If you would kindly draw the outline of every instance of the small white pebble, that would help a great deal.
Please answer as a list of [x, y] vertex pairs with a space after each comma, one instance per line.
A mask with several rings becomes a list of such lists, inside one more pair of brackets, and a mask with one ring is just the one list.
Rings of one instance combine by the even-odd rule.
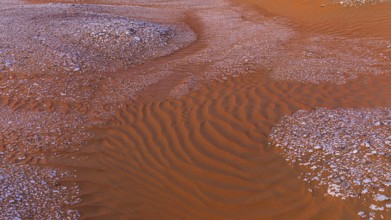
[[384, 207], [380, 207], [373, 204], [371, 204], [369, 208], [373, 210], [379, 211], [383, 211], [384, 209]]
[[371, 179], [367, 178], [368, 179], [364, 179], [363, 182], [364, 183], [369, 183], [373, 181]]
[[374, 195], [374, 200], [377, 201], [386, 201], [390, 199], [390, 198], [384, 195], [378, 194], [376, 195]]
[[361, 211], [357, 213], [358, 215], [359, 216], [363, 218], [366, 217], [365, 212]]

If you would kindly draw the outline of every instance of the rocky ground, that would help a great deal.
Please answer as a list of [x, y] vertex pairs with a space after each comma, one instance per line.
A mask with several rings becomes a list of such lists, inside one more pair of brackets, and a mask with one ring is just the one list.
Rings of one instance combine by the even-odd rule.
[[289, 163], [298, 167], [302, 172], [302, 178], [310, 185], [312, 190], [319, 190], [329, 196], [339, 197], [343, 199], [357, 198], [368, 208], [358, 213], [361, 217], [370, 218], [378, 217], [384, 218], [391, 209], [391, 174], [390, 170], [391, 164], [391, 109], [387, 108], [371, 109], [345, 109], [331, 110], [320, 108], [313, 111], [299, 111], [291, 116], [284, 117], [278, 124], [274, 126], [270, 134], [271, 145], [277, 146], [278, 150]]

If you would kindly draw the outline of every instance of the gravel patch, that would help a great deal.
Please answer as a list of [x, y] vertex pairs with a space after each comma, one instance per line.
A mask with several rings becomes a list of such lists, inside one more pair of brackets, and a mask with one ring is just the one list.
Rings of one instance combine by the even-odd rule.
[[60, 179], [74, 177], [71, 173], [33, 166], [12, 164], [2, 164], [0, 167], [0, 219], [11, 219], [15, 220], [20, 219], [78, 219], [81, 215], [70, 207], [80, 201], [77, 197], [79, 190], [75, 185], [68, 186], [60, 184]]
[[9, 162], [23, 162], [32, 161], [37, 162], [44, 157], [43, 155], [48, 153], [52, 154], [61, 151], [72, 149], [77, 150], [82, 141], [91, 136], [87, 131], [87, 124], [86, 116], [70, 114], [28, 111], [15, 111], [7, 107], [0, 107], [0, 154]]
[[[294, 37], [294, 32], [291, 28], [287, 27], [283, 20], [275, 19], [268, 19], [262, 16], [254, 14], [254, 12], [244, 12], [237, 10], [228, 8], [217, 11], [206, 10], [199, 13], [201, 22], [208, 24], [207, 30], [205, 38], [208, 39], [209, 47], [189, 58], [188, 62], [198, 64], [211, 63], [205, 73], [205, 78], [210, 79], [224, 79], [241, 75], [258, 68], [267, 68], [271, 66], [276, 58], [280, 56], [283, 50], [283, 45]], [[251, 20], [246, 20], [254, 17], [259, 18], [258, 23]]]
[[22, 0], [0, 0], [0, 10], [2, 9], [9, 8], [19, 5], [25, 4], [26, 3]]
[[14, 110], [7, 107], [0, 107], [0, 114], [0, 219], [78, 219], [80, 215], [77, 210], [73, 210], [69, 207], [79, 202], [78, 196], [79, 190], [76, 185], [64, 186], [60, 180], [66, 178], [73, 178], [76, 176], [70, 172], [48, 168], [43, 168], [36, 165], [44, 161], [48, 155], [55, 156], [60, 152], [68, 150], [76, 151], [81, 145], [82, 141], [91, 136], [86, 130], [85, 126], [86, 122], [85, 117], [79, 115], [56, 113]]
[[302, 35], [291, 41], [284, 50], [286, 50], [273, 65], [271, 72], [271, 78], [279, 80], [287, 80], [303, 82], [308, 82], [316, 84], [327, 82], [337, 84], [343, 84], [360, 76], [369, 75], [377, 75], [391, 72], [390, 65], [391, 62], [390, 55], [387, 49], [391, 42], [385, 40], [373, 38], [362, 38], [350, 39], [342, 37], [318, 35]]
[[0, 16], [0, 29], [5, 31], [0, 32], [0, 71], [5, 72], [20, 72], [61, 74], [79, 72], [111, 72], [126, 69], [131, 65], [140, 64], [149, 59], [169, 54], [178, 49], [187, 45], [195, 40], [195, 34], [187, 28], [170, 25], [164, 25], [151, 22], [147, 22], [113, 14], [108, 14], [104, 6], [84, 5], [52, 4], [45, 5], [27, 5], [2, 10]]
[[319, 190], [327, 196], [333, 196], [343, 199], [354, 198], [359, 199], [366, 208], [359, 215], [363, 217], [371, 217], [385, 215], [389, 216], [391, 191], [391, 174], [390, 170], [391, 162], [391, 109], [387, 108], [369, 109], [345, 109], [331, 110], [320, 108], [313, 111], [299, 111], [291, 116], [287, 116], [274, 126], [270, 134], [271, 144], [277, 147], [282, 155], [291, 165], [298, 166], [302, 173], [301, 177], [311, 186], [311, 190]]
[[387, 0], [342, 0], [338, 2], [340, 3], [338, 4], [344, 5], [342, 6], [355, 7], [360, 6], [368, 4], [374, 4], [388, 2]]

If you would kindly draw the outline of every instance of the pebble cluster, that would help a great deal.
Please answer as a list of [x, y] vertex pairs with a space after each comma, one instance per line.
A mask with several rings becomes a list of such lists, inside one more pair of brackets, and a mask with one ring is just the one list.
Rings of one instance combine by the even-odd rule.
[[270, 134], [270, 141], [273, 146], [277, 146], [278, 150], [291, 165], [298, 166], [302, 173], [301, 177], [311, 186], [311, 190], [319, 190], [330, 196], [340, 197], [341, 199], [356, 198], [360, 200], [366, 209], [359, 212], [359, 216], [369, 218], [389, 216], [391, 207], [391, 109], [387, 108], [369, 109], [345, 109], [329, 110], [322, 107], [313, 111], [300, 110], [291, 116], [287, 116], [274, 126]]

